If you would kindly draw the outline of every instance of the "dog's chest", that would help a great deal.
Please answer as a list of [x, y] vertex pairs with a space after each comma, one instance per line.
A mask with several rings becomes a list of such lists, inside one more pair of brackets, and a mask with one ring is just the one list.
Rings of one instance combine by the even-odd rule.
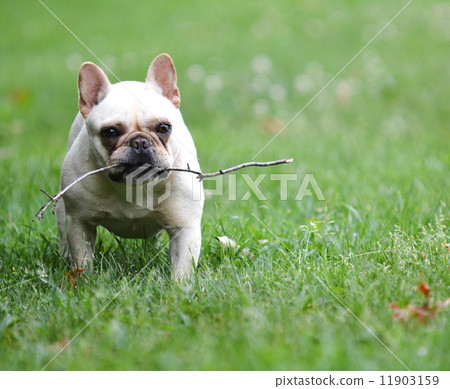
[[113, 208], [115, 209], [105, 210], [97, 214], [98, 223], [116, 235], [125, 238], [147, 238], [153, 236], [162, 229], [164, 228], [163, 224], [160, 219], [160, 215], [155, 211], [150, 211], [146, 209], [128, 208]]

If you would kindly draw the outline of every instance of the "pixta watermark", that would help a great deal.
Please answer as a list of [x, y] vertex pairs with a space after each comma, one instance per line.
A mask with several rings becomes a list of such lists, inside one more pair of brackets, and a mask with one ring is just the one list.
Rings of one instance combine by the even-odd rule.
[[[269, 185], [271, 194], [269, 197], [266, 181], [274, 182], [278, 187], [278, 194], [276, 199], [280, 201], [286, 201], [290, 200], [301, 201], [306, 198], [313, 198], [320, 201], [324, 201], [325, 197], [313, 173], [301, 175], [296, 173], [270, 174], [263, 173], [253, 177], [249, 174], [241, 174], [231, 173], [229, 174], [202, 180], [207, 188], [203, 190], [203, 185], [194, 174], [190, 174], [191, 200], [197, 201], [201, 200], [204, 194], [207, 198], [216, 196], [225, 197], [231, 201], [247, 201], [253, 198], [262, 201], [268, 200], [271, 195], [273, 199], [273, 184]], [[149, 165], [143, 165], [126, 176], [126, 200], [141, 207], [154, 210], [172, 195], [171, 180], [168, 179], [171, 172], [153, 168]], [[185, 172], [175, 174], [189, 174]]]

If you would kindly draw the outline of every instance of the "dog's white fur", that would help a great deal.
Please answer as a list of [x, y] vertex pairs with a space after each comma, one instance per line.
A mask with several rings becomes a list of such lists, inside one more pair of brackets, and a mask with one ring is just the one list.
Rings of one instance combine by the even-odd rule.
[[[178, 108], [180, 102], [173, 62], [167, 54], [162, 54], [155, 59], [149, 69], [146, 82], [122, 82], [111, 85], [103, 71], [90, 62], [82, 65], [79, 78], [80, 110], [71, 128], [67, 153], [62, 167], [61, 184], [62, 189], [87, 172], [116, 163], [102, 140], [101, 129], [111, 123], [121, 123], [125, 126], [124, 143], [137, 135], [146, 137], [150, 140], [152, 156], [159, 166], [185, 168], [189, 165], [191, 169], [200, 171], [193, 140]], [[126, 200], [126, 183], [112, 181], [107, 171], [86, 178], [67, 192], [57, 206], [58, 225], [62, 253], [69, 253], [74, 263], [81, 267], [92, 268], [93, 256], [97, 227], [102, 226], [118, 236], [126, 238], [149, 238], [164, 228], [170, 236], [169, 254], [175, 278], [182, 278], [188, 275], [199, 258], [201, 243], [201, 230], [200, 225], [203, 206], [203, 190], [193, 174], [172, 171], [168, 177], [155, 185], [154, 194], [170, 189], [170, 197], [152, 209], [143, 208]], [[172, 130], [166, 147], [162, 147], [148, 128], [149, 124], [162, 120], [170, 122]]]

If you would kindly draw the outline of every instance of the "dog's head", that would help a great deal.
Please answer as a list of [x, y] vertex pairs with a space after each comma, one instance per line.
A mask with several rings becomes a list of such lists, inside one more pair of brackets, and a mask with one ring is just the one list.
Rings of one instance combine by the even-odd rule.
[[79, 109], [84, 118], [89, 137], [89, 148], [90, 156], [99, 167], [119, 164], [119, 166], [110, 170], [109, 175], [112, 180], [120, 182], [125, 180], [126, 176], [145, 165], [158, 168], [171, 168], [174, 160], [174, 144], [176, 135], [172, 135], [179, 127], [184, 125], [179, 109], [180, 99], [175, 68], [172, 60], [168, 54], [160, 54], [150, 65], [145, 83], [137, 82], [122, 82], [112, 85], [103, 71], [93, 63], [84, 63], [81, 67], [78, 80], [79, 98]]

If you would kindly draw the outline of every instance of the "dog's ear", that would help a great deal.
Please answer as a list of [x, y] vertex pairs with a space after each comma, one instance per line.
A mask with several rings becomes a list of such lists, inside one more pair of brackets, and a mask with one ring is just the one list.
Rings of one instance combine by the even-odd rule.
[[92, 108], [103, 100], [106, 95], [111, 84], [103, 71], [96, 65], [90, 62], [84, 62], [80, 69], [78, 81], [79, 99], [79, 108], [84, 118], [87, 118]]
[[167, 54], [163, 53], [156, 57], [151, 64], [148, 71], [146, 82], [150, 84], [160, 93], [171, 101], [176, 108], [179, 108], [180, 104], [180, 96], [177, 84], [177, 77], [175, 67], [171, 57]]

